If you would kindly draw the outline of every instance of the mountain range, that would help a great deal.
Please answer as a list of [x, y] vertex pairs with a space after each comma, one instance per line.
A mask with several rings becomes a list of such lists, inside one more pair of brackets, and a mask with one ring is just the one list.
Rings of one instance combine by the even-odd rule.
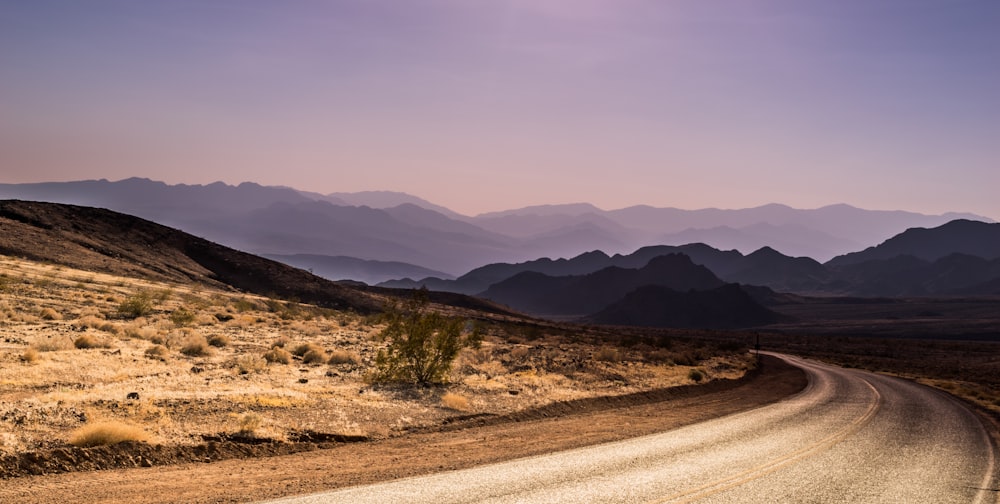
[[27, 184], [0, 184], [0, 198], [55, 202], [105, 208], [151, 220], [240, 250], [279, 258], [291, 265], [316, 271], [329, 279], [352, 279], [372, 284], [404, 276], [414, 278], [434, 277], [449, 279], [487, 264], [524, 262], [541, 257], [575, 257], [584, 252], [599, 250], [622, 255], [650, 245], [679, 245], [699, 241], [723, 250], [746, 254], [766, 246], [790, 257], [806, 256], [824, 261], [880, 242], [908, 228], [937, 226], [956, 219], [989, 221], [984, 217], [967, 214], [926, 215], [908, 212], [864, 210], [840, 204], [806, 211], [776, 204], [740, 210], [686, 210], [638, 206], [608, 211], [586, 204], [537, 206], [467, 217], [409, 194], [390, 192], [336, 193], [327, 194], [249, 183], [234, 186], [219, 182], [206, 185], [171, 185], [146, 179], [133, 178], [119, 181], [97, 180]]
[[427, 278], [417, 281], [406, 279], [384, 282], [383, 287], [414, 288], [425, 286], [430, 289], [475, 294], [514, 306], [545, 291], [535, 284], [513, 293], [510, 288], [511, 281], [529, 275], [569, 278], [615, 268], [642, 268], [656, 258], [672, 254], [681, 254], [715, 274], [723, 282], [767, 287], [775, 291], [809, 295], [870, 296], [989, 295], [1000, 293], [1000, 224], [961, 220], [956, 220], [934, 228], [911, 228], [867, 250], [836, 257], [824, 264], [807, 257], [789, 257], [767, 246], [746, 255], [734, 250], [722, 251], [704, 244], [644, 247], [630, 254], [610, 256], [600, 251], [592, 251], [570, 259], [551, 260], [546, 258], [519, 263], [498, 263], [477, 268], [455, 279]]

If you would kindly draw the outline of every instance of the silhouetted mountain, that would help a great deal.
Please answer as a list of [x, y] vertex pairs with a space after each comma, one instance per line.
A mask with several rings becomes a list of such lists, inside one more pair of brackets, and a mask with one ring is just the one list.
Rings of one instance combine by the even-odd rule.
[[586, 318], [589, 322], [605, 324], [684, 328], [744, 328], [765, 325], [780, 321], [782, 317], [762, 306], [736, 284], [728, 284], [714, 289], [682, 292], [662, 286], [650, 285], [641, 287], [625, 295], [623, 299]]
[[557, 277], [535, 272], [524, 272], [492, 285], [480, 296], [532, 314], [565, 316], [569, 315], [580, 316], [593, 313], [620, 299], [627, 293], [643, 285], [658, 285], [686, 291], [691, 289], [702, 290], [718, 287], [724, 283], [705, 267], [693, 264], [687, 256], [680, 254], [672, 254], [654, 258], [644, 267], [640, 269], [609, 267], [590, 274]]
[[837, 257], [825, 264], [829, 267], [835, 268], [850, 264], [855, 264], [873, 260], [883, 260], [902, 255], [908, 255], [927, 261], [934, 261], [950, 254], [959, 253], [990, 259], [1000, 257], [1000, 224], [960, 219], [932, 228], [911, 228], [889, 239], [874, 247]]
[[[472, 294], [484, 291], [491, 285], [512, 277], [523, 272], [536, 272], [551, 276], [583, 275], [610, 267], [633, 269], [642, 268], [653, 259], [660, 256], [679, 253], [688, 256], [694, 264], [703, 265], [727, 282], [753, 283], [758, 285], [783, 287], [802, 284], [812, 291], [825, 269], [817, 263], [807, 258], [790, 258], [772, 250], [767, 254], [744, 256], [736, 251], [720, 251], [704, 244], [696, 243], [679, 246], [651, 246], [641, 248], [630, 254], [609, 256], [601, 251], [589, 252], [570, 259], [551, 260], [547, 258], [515, 264], [503, 263], [492, 264], [478, 268], [454, 280], [443, 280], [439, 278], [426, 278], [417, 281], [408, 279], [387, 281], [379, 285], [397, 288], [417, 288], [424, 286], [430, 289]], [[800, 272], [806, 276], [800, 278], [795, 275]]]
[[764, 247], [736, 261], [723, 277], [728, 282], [765, 286], [783, 292], [814, 292], [823, 291], [825, 286], [832, 280], [832, 275], [823, 265], [808, 257], [793, 258], [784, 255], [769, 247]]
[[305, 270], [327, 279], [334, 280], [350, 279], [372, 285], [394, 278], [413, 276], [418, 277], [427, 276], [448, 277], [445, 273], [432, 270], [418, 266], [400, 262], [375, 261], [343, 256], [331, 256], [308, 254], [299, 254], [285, 255], [276, 254], [263, 256]]
[[722, 226], [706, 229], [689, 229], [676, 233], [664, 235], [657, 242], [670, 244], [705, 243], [723, 250], [736, 250], [747, 253], [766, 247], [791, 253], [792, 255], [828, 259], [832, 250], [857, 250], [865, 245], [851, 240], [838, 238], [825, 233], [796, 224], [774, 225], [764, 222], [740, 228]]
[[990, 294], [990, 281], [1000, 279], [1000, 259], [988, 260], [976, 256], [954, 253], [932, 262], [909, 255], [900, 255], [890, 259], [874, 260], [840, 266], [836, 270], [837, 277], [847, 286], [846, 292], [858, 296], [925, 296], [951, 294], [968, 294], [977, 293]]

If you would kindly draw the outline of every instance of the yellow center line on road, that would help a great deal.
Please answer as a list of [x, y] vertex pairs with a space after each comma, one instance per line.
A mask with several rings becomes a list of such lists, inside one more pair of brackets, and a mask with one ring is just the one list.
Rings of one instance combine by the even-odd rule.
[[746, 470], [726, 478], [702, 485], [696, 488], [679, 493], [660, 499], [649, 501], [648, 504], [656, 504], [673, 503], [678, 504], [689, 503], [738, 486], [772, 473], [795, 462], [815, 455], [832, 447], [857, 432], [864, 426], [871, 421], [881, 406], [882, 400], [881, 395], [870, 382], [864, 380], [866, 385], [871, 389], [874, 395], [874, 399], [864, 414], [842, 429], [813, 444], [787, 454], [779, 458]]

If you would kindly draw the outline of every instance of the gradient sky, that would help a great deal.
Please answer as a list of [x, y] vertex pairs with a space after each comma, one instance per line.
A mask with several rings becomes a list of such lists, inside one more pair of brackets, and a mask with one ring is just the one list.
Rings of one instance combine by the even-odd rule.
[[967, 210], [1000, 220], [1000, 0], [769, 0], [753, 1], [591, 0], [267, 1], [245, 0], [0, 0], [0, 182], [29, 182], [141, 176], [172, 183], [253, 182], [324, 192], [375, 190], [405, 191], [467, 214], [545, 203], [590, 202], [608, 210], [638, 204], [687, 208], [740, 208], [775, 202], [806, 209], [842, 202], [873, 209], [900, 209], [930, 213]]

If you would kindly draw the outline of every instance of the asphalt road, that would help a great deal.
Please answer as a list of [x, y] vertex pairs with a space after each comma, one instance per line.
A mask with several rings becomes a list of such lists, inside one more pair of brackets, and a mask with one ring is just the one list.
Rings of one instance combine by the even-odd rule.
[[907, 381], [856, 370], [843, 369], [786, 356], [786, 360], [807, 370], [811, 383], [802, 393], [769, 406], [650, 436], [498, 464], [289, 499], [274, 502], [303, 504], [376, 502], [437, 503], [556, 503], [606, 502], [625, 503], [754, 503], [758, 502], [995, 504], [1000, 502], [997, 451], [979, 419], [951, 396]]

